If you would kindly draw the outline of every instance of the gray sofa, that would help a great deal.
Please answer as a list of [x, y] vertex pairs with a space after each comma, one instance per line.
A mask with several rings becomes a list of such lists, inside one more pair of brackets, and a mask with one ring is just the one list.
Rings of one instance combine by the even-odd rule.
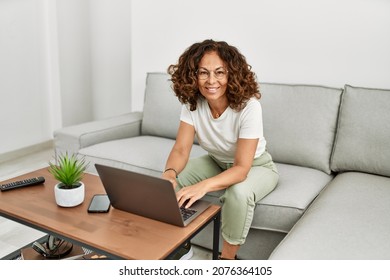
[[[280, 180], [275, 190], [258, 203], [248, 239], [239, 252], [240, 259], [390, 259], [390, 91], [354, 87], [346, 85], [344, 89], [310, 85], [294, 85], [261, 83], [264, 130], [268, 149], [277, 165], [280, 175]], [[169, 75], [162, 73], [147, 73], [145, 99], [143, 112], [135, 112], [108, 119], [62, 128], [54, 133], [56, 153], [75, 152], [85, 156], [91, 163], [89, 172], [96, 173], [93, 164], [99, 163], [160, 177], [174, 140], [179, 123], [180, 105], [170, 88]], [[194, 239], [193, 243], [211, 249], [211, 226]], [[219, 205], [220, 192], [208, 194], [205, 198]], [[206, 154], [196, 143], [191, 152], [191, 157]]]

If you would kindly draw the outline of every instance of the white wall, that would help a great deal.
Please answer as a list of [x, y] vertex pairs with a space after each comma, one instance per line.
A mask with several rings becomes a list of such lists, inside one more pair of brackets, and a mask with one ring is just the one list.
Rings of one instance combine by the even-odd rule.
[[0, 105], [0, 130], [2, 134], [0, 142], [0, 161], [5, 157], [2, 155], [50, 140], [55, 129], [66, 126], [125, 113], [131, 111], [130, 64], [130, 14], [131, 0], [0, 0]]
[[0, 154], [23, 147], [43, 142], [51, 138], [52, 130], [56, 124], [54, 120], [59, 121], [58, 117], [51, 118], [51, 113], [58, 96], [56, 98], [56, 86], [54, 81], [56, 72], [49, 71], [52, 65], [48, 25], [48, 19], [46, 15], [44, 1], [18, 0], [1, 0], [0, 5], [0, 102], [1, 106], [0, 115], [0, 129], [1, 133], [0, 146]]
[[238, 47], [247, 58], [261, 81], [270, 82], [319, 84], [340, 87], [346, 83], [357, 86], [390, 88], [390, 1], [384, 0], [206, 0], [191, 1], [184, 0], [0, 0], [0, 130], [2, 134], [0, 142], [0, 154], [19, 149], [52, 139], [52, 132], [56, 128], [142, 109], [144, 94], [146, 72], [165, 71], [169, 65], [176, 62], [180, 54], [192, 43], [209, 38], [226, 41]]
[[93, 107], [92, 80], [90, 32], [90, 8], [89, 1], [83, 0], [58, 0], [56, 1], [48, 0], [57, 3], [56, 8], [54, 12], [57, 18], [57, 38], [55, 39], [58, 43], [58, 53], [60, 80], [61, 101], [62, 113], [62, 122], [61, 126], [66, 126], [92, 120], [93, 118]]
[[91, 58], [92, 90], [93, 96], [93, 119], [100, 119], [122, 114], [131, 111], [131, 86], [130, 82], [131, 76], [131, 44], [130, 46], [131, 30], [130, 26], [131, 18], [131, 0], [90, 0], [90, 24], [91, 46], [90, 44]]
[[63, 112], [63, 127], [87, 121], [101, 119], [129, 112], [131, 108], [130, 78], [130, 8], [131, 0], [57, 0], [58, 26], [60, 58], [61, 99]]
[[215, 0], [200, 0], [196, 1], [182, 0], [170, 0], [160, 1], [148, 0], [136, 1], [132, 2], [132, 72], [132, 98], [133, 110], [141, 110], [143, 106], [143, 95], [145, 84], [145, 73], [153, 71], [166, 71], [169, 64], [176, 63], [179, 56], [190, 44], [209, 38], [226, 41], [238, 47], [246, 57], [261, 81], [266, 82], [299, 83], [317, 84], [340, 87], [347, 83], [352, 85], [370, 87], [390, 88], [390, 1], [382, 0]]

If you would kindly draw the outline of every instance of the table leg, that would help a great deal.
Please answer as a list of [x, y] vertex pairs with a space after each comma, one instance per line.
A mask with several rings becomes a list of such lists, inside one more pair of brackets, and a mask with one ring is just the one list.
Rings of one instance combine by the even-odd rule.
[[217, 215], [214, 218], [214, 223], [213, 242], [213, 255], [212, 253], [213, 260], [217, 260], [219, 255], [219, 242], [220, 230], [221, 212], [219, 211]]

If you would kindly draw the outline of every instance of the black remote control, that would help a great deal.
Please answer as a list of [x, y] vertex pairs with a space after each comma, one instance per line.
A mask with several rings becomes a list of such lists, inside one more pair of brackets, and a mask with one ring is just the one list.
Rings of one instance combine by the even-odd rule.
[[34, 177], [36, 178], [27, 179], [19, 181], [12, 182], [1, 185], [0, 186], [1, 191], [5, 191], [18, 188], [40, 184], [45, 182], [45, 178], [43, 177]]

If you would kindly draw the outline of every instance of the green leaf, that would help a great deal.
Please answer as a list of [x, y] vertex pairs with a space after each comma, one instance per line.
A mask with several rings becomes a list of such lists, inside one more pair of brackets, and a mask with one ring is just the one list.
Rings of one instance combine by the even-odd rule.
[[58, 165], [56, 165], [49, 161], [49, 166], [48, 170], [57, 180], [64, 184], [64, 188], [73, 188], [77, 186], [77, 182], [81, 181], [83, 177], [85, 171], [89, 164], [86, 161], [84, 156], [78, 156], [75, 154], [70, 155], [66, 152], [67, 153], [59, 155], [57, 159]]

